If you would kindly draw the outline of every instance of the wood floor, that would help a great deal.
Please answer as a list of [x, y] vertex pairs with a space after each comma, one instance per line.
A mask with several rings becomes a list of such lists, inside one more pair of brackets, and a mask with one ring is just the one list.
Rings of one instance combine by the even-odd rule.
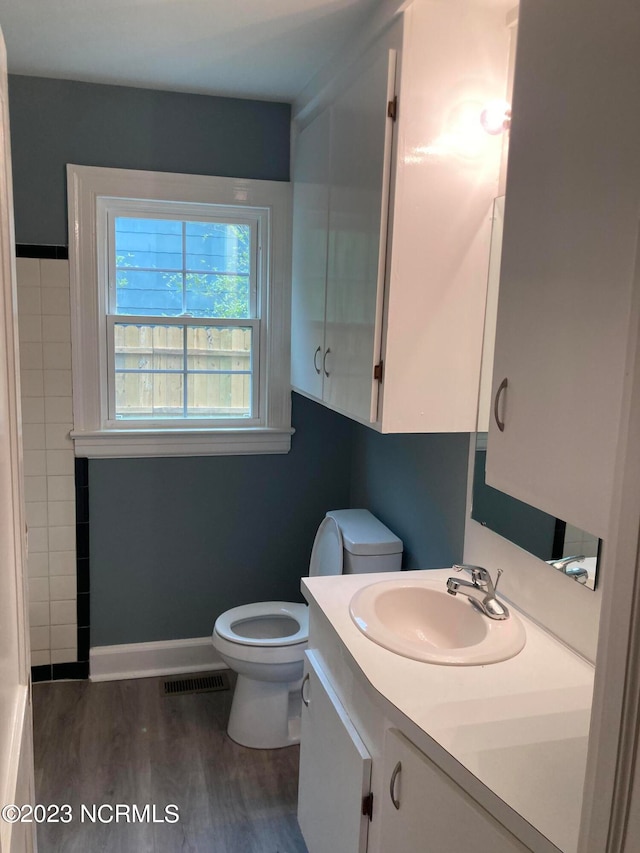
[[[72, 805], [73, 822], [41, 824], [38, 828], [39, 853], [248, 853], [307, 853], [296, 820], [298, 746], [277, 750], [251, 750], [233, 743], [225, 733], [231, 698], [231, 691], [162, 696], [159, 678], [93, 683], [86, 681], [41, 683], [33, 685], [36, 770], [36, 803]], [[80, 804], [90, 806], [104, 804], [136, 804], [141, 811], [146, 804], [156, 805], [156, 820], [164, 818], [167, 803], [179, 806], [178, 823], [128, 823], [123, 819], [106, 823], [81, 821]], [[102, 816], [107, 818], [113, 813], [105, 809]]]

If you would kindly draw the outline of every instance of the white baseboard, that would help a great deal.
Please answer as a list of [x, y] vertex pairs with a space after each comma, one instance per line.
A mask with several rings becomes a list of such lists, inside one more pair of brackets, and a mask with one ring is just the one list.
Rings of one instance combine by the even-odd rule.
[[213, 646], [210, 636], [198, 638], [94, 647], [90, 651], [90, 680], [95, 681], [117, 680], [217, 670], [227, 668]]

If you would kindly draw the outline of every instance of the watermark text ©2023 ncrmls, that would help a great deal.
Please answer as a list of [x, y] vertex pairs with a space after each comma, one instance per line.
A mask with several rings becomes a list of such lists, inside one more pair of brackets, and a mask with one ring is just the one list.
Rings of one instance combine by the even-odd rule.
[[170, 804], [160, 807], [154, 804], [101, 803], [103, 804], [81, 804], [75, 808], [68, 804], [33, 805], [29, 804], [20, 806], [13, 804], [4, 805], [0, 810], [0, 819], [8, 823], [69, 823], [77, 819], [82, 823], [108, 824], [113, 823], [138, 823], [171, 824], [180, 821], [179, 807], [175, 804]]

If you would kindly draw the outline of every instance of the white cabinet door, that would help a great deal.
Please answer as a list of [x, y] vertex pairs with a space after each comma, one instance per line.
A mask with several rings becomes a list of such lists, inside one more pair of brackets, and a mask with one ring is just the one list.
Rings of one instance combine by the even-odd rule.
[[381, 851], [397, 853], [462, 853], [467, 850], [476, 853], [525, 853], [526, 849], [481, 807], [467, 795], [398, 731], [391, 729], [386, 731], [383, 758], [384, 768], [382, 802], [379, 809], [381, 824]]
[[330, 115], [326, 109], [298, 135], [295, 149], [293, 208], [292, 303], [292, 384], [296, 389], [321, 400], [323, 388], [323, 373], [325, 306], [327, 259], [329, 188]]
[[504, 378], [509, 381], [497, 408], [505, 429], [501, 433], [492, 415], [487, 456], [487, 483], [602, 538], [607, 536], [616, 446], [638, 232], [638, 188], [640, 184], [640, 111], [625, 106], [636, 102], [640, 78], [636, 54], [640, 7], [625, 7], [628, 14], [611, 19], [609, 5], [573, 0], [559, 3], [525, 0], [520, 6], [518, 46], [514, 88], [493, 383], [494, 398]]
[[370, 755], [312, 652], [307, 652], [306, 673], [307, 684], [303, 684], [304, 705], [302, 711], [298, 808], [298, 819], [309, 853], [366, 853], [369, 818], [362, 814], [362, 800], [370, 792], [371, 766]]
[[380, 45], [373, 48], [372, 61], [336, 99], [331, 108], [331, 182], [326, 320], [326, 362], [324, 399], [329, 406], [365, 422], [376, 421], [378, 384], [373, 375], [374, 367], [380, 357], [392, 121], [387, 114], [389, 100], [393, 98], [395, 70], [395, 53]]

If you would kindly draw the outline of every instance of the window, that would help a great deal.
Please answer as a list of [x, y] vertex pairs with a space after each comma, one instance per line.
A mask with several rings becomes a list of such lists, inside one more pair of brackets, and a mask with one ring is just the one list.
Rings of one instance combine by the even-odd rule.
[[221, 453], [287, 452], [291, 442], [288, 366], [288, 328], [289, 184], [69, 166], [72, 301], [76, 309], [72, 322], [74, 390], [74, 438], [79, 456], [190, 455]]

